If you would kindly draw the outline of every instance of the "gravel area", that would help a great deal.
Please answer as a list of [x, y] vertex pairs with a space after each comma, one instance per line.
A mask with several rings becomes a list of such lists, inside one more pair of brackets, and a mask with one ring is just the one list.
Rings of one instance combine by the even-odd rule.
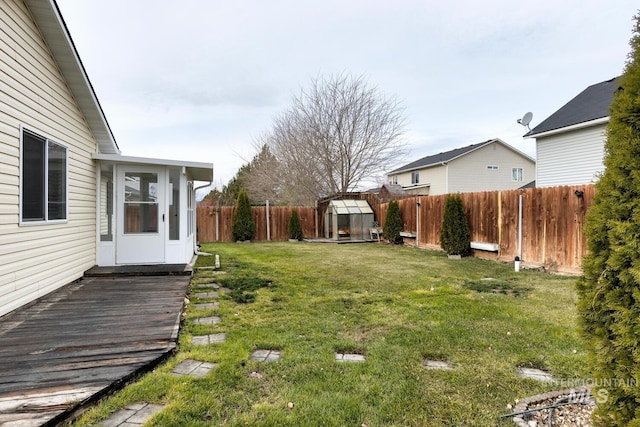
[[[547, 408], [515, 416], [513, 420], [516, 424], [522, 427], [541, 427], [545, 426], [562, 427], [592, 427], [591, 416], [596, 406], [595, 402], [587, 387], [579, 389], [558, 391], [531, 397], [520, 401], [512, 411], [516, 413], [538, 408]], [[552, 412], [551, 425], [549, 422], [549, 413]], [[548, 408], [550, 406], [558, 406], [555, 408]]]

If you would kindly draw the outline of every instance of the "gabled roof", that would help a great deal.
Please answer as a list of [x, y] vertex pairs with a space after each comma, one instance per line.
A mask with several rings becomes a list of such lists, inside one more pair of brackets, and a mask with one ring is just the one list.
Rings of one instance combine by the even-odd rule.
[[440, 165], [443, 163], [449, 162], [490, 144], [495, 143], [499, 143], [532, 161], [536, 161], [534, 159], [507, 144], [498, 138], [494, 138], [483, 142], [441, 153], [435, 155], [427, 156], [403, 166], [388, 173], [389, 175], [421, 169]]
[[589, 86], [579, 94], [525, 135], [525, 137], [533, 137], [540, 134], [582, 124], [588, 125], [592, 121], [600, 119], [597, 123], [608, 121], [609, 113], [609, 108], [616, 90], [621, 86], [619, 84], [620, 76], [606, 81]]
[[99, 152], [107, 154], [116, 154], [120, 152], [116, 142], [97, 97], [59, 10], [55, 0], [24, 0], [31, 13], [64, 78], [68, 85], [98, 145]]

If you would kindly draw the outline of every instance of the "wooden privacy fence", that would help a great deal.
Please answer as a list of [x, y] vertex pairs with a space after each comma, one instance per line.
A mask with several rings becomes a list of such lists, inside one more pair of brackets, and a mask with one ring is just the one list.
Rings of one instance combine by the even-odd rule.
[[[586, 243], [583, 231], [585, 214], [593, 199], [595, 188], [591, 185], [581, 185], [461, 194], [470, 227], [472, 241], [493, 244], [498, 251], [473, 250], [476, 256], [504, 261], [512, 261], [519, 253], [519, 213], [522, 209], [522, 245], [521, 250], [523, 265], [542, 266], [551, 271], [576, 272], [580, 270], [583, 256], [586, 252]], [[398, 200], [405, 232], [415, 233], [416, 238], [405, 238], [405, 243], [423, 248], [439, 248], [440, 231], [446, 195], [432, 196], [417, 196]], [[308, 237], [324, 236], [322, 204], [317, 207], [269, 207], [270, 240], [288, 240], [287, 229], [292, 210], [297, 210], [300, 216], [304, 235]], [[233, 242], [231, 228], [234, 207], [224, 206], [220, 207], [201, 207], [197, 208], [198, 240], [202, 242]], [[256, 223], [256, 241], [267, 240], [267, 207], [252, 207], [252, 214]], [[369, 197], [377, 222], [383, 227], [388, 203], [377, 203]]]
[[[197, 208], [197, 237], [199, 242], [230, 242], [234, 241], [232, 232], [233, 206], [223, 206], [217, 207], [207, 206]], [[268, 208], [269, 216], [269, 228], [270, 240], [288, 240], [288, 226], [293, 209], [298, 212], [304, 236], [315, 237], [315, 228], [316, 220], [314, 207], [301, 207], [277, 206]], [[267, 241], [267, 206], [252, 206], [251, 211], [256, 227], [255, 241]]]
[[[586, 252], [586, 242], [583, 232], [586, 212], [593, 200], [596, 188], [592, 185], [581, 185], [489, 192], [465, 193], [461, 194], [471, 232], [471, 241], [497, 245], [497, 252], [474, 250], [476, 256], [512, 262], [519, 253], [519, 226], [520, 196], [522, 196], [522, 261], [527, 266], [543, 266], [550, 271], [577, 272], [581, 269], [582, 259]], [[416, 239], [405, 239], [405, 243], [417, 245], [423, 248], [439, 248], [442, 219], [447, 195], [406, 198], [398, 201], [405, 231], [416, 232]], [[388, 203], [377, 206], [376, 216], [383, 225]], [[416, 231], [416, 219], [419, 215], [419, 230]]]

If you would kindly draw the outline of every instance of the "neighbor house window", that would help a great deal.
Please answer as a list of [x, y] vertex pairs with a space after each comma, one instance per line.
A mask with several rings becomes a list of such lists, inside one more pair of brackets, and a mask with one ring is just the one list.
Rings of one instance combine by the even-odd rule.
[[499, 167], [496, 165], [488, 165], [486, 170], [495, 171], [499, 170]]
[[512, 181], [517, 182], [522, 182], [523, 180], [523, 168], [512, 168]]
[[394, 175], [392, 178], [392, 183], [393, 185], [397, 185], [398, 183], [398, 179], [397, 175]]
[[419, 173], [417, 170], [416, 172], [412, 172], [411, 177], [411, 184], [418, 184], [419, 182]]
[[67, 148], [53, 141], [22, 128], [21, 167], [21, 222], [35, 222], [67, 220]]

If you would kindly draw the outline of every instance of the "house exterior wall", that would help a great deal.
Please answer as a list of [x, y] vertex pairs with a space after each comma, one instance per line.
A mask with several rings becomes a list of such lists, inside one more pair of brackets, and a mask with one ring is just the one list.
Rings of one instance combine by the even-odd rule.
[[[0, 4], [0, 316], [7, 313], [81, 277], [85, 271], [96, 264], [96, 167], [90, 155], [97, 150], [97, 145], [54, 60], [31, 17], [30, 13], [21, 0], [4, 0]], [[20, 195], [20, 130], [22, 126], [67, 147], [68, 161], [68, 218], [64, 223], [19, 225]]]
[[413, 171], [397, 174], [397, 184], [401, 185], [406, 192], [413, 195], [426, 195], [443, 194], [446, 190], [446, 167], [440, 165], [418, 170], [419, 174], [419, 184], [412, 184], [411, 179]]
[[537, 159], [538, 164], [537, 169], [536, 186], [541, 187], [588, 184], [596, 182], [599, 175], [605, 169], [603, 164], [606, 124], [599, 125], [543, 137], [538, 137], [536, 141]]
[[[448, 165], [448, 193], [478, 192], [483, 191], [510, 190], [519, 188], [535, 179], [535, 162], [534, 162], [499, 143], [490, 144], [451, 161]], [[512, 181], [512, 168], [522, 168], [523, 172], [522, 181]], [[490, 166], [497, 166], [497, 170], [487, 168]], [[435, 195], [444, 193], [431, 193]]]

